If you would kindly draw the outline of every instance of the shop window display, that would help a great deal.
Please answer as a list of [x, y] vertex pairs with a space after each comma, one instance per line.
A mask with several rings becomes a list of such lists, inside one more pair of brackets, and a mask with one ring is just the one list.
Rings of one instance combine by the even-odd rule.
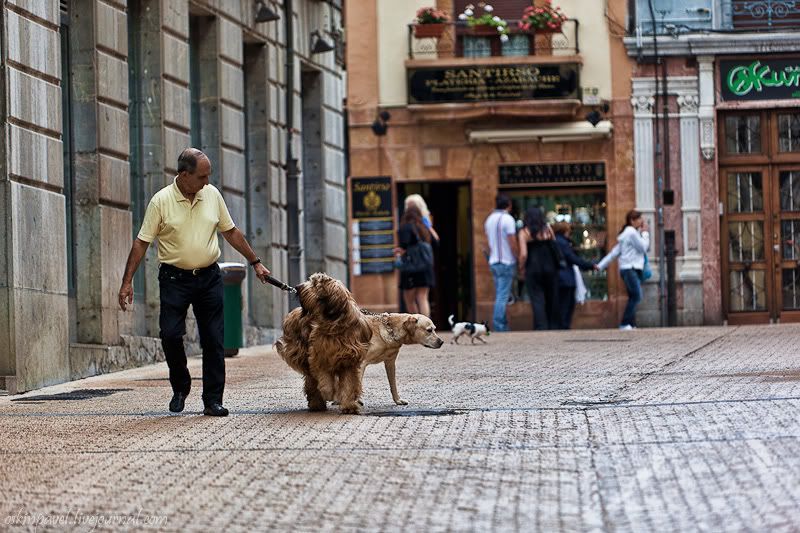
[[[512, 214], [517, 221], [518, 228], [522, 227], [525, 212], [529, 207], [537, 206], [544, 210], [548, 222], [552, 224], [559, 221], [568, 222], [572, 225], [571, 239], [579, 256], [593, 262], [599, 261], [605, 253], [607, 237], [607, 228], [605, 190], [584, 191], [509, 191], [513, 205]], [[587, 300], [604, 301], [608, 299], [608, 288], [606, 271], [601, 272], [581, 272], [587, 289]], [[528, 297], [522, 280], [517, 280], [513, 292], [515, 299], [527, 301]]]

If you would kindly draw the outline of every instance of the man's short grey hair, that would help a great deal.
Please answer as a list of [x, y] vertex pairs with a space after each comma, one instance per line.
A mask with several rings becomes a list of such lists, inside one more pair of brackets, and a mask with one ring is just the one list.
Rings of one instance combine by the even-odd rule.
[[187, 148], [181, 152], [178, 158], [178, 163], [177, 167], [178, 173], [185, 171], [189, 173], [194, 173], [196, 169], [198, 158], [207, 156], [200, 150], [195, 148]]

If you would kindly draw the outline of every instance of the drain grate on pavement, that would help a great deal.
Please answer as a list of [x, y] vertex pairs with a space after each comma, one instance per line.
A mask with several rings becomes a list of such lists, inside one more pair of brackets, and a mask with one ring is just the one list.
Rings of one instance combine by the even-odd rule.
[[578, 339], [564, 339], [563, 342], [568, 343], [596, 343], [619, 342], [631, 342], [631, 339], [627, 338], [613, 338], [609, 339], [603, 338], [604, 339], [596, 338], [582, 338]]
[[466, 411], [453, 409], [441, 409], [439, 410], [412, 410], [384, 411], [369, 413], [364, 413], [368, 416], [389, 417], [420, 417], [443, 416], [448, 416], [464, 414]]
[[43, 395], [29, 396], [20, 398], [12, 399], [11, 402], [32, 403], [46, 401], [72, 401], [89, 400], [89, 399], [106, 397], [119, 392], [123, 392], [133, 390], [128, 388], [118, 389], [110, 388], [108, 389], [82, 389], [50, 395]]
[[632, 401], [631, 399], [620, 398], [618, 399], [571, 399], [560, 402], [562, 406], [573, 406], [584, 407], [604, 405], [618, 405], [628, 403]]

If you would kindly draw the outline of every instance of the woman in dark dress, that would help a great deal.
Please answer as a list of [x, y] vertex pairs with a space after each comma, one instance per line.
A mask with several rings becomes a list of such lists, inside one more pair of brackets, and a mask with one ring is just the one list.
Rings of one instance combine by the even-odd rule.
[[[407, 312], [422, 314], [426, 316], [430, 316], [430, 307], [428, 299], [430, 288], [435, 286], [433, 264], [426, 271], [412, 273], [400, 272], [400, 286]], [[421, 240], [425, 242], [435, 244], [432, 234], [425, 225], [421, 211], [416, 205], [408, 205], [401, 218], [398, 233], [398, 243], [402, 253], [405, 253], [405, 249]]]
[[570, 329], [576, 302], [575, 293], [577, 284], [576, 275], [573, 266], [577, 266], [580, 270], [596, 270], [595, 264], [580, 257], [575, 253], [570, 236], [572, 228], [568, 222], [557, 222], [553, 227], [556, 242], [564, 259], [559, 269], [558, 276], [558, 324], [557, 329]]
[[557, 329], [559, 324], [557, 300], [559, 261], [558, 251], [554, 241], [553, 231], [547, 223], [543, 213], [539, 207], [531, 207], [525, 212], [524, 225], [518, 234], [520, 253], [520, 270], [524, 270], [524, 276], [526, 288], [529, 295], [533, 313], [533, 326], [535, 330]]

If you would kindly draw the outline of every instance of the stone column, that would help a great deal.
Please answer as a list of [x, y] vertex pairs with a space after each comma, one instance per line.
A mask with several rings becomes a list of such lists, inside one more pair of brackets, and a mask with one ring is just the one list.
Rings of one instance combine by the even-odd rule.
[[[655, 236], [655, 193], [654, 146], [653, 111], [655, 103], [654, 97], [649, 94], [634, 94], [631, 101], [634, 111], [634, 154], [635, 176], [636, 209], [643, 213], [651, 232], [651, 236]], [[656, 247], [651, 245], [651, 257]], [[654, 269], [654, 277], [657, 277], [657, 269]]]
[[697, 115], [699, 102], [698, 94], [680, 94], [677, 99], [680, 112], [680, 132], [682, 203], [681, 207], [683, 227], [683, 258], [678, 271], [678, 281], [700, 281], [702, 277], [700, 215], [700, 145], [698, 119]]
[[8, 9], [5, 2], [0, 8], [0, 24], [3, 34], [0, 56], [3, 71], [0, 75], [0, 126], [4, 134], [0, 146], [0, 388], [15, 393], [63, 381], [69, 378], [68, 339], [67, 252], [65, 226], [64, 170], [62, 154], [62, 111], [59, 81], [62, 76], [59, 41], [59, 14], [57, 2], [28, 2], [24, 8]]
[[74, 0], [70, 5], [72, 74], [73, 112], [74, 119], [75, 239], [77, 322], [77, 339], [80, 343], [103, 344], [119, 344], [121, 332], [128, 332], [132, 326], [131, 313], [125, 314], [118, 308], [117, 294], [130, 244], [131, 226], [129, 172], [127, 25], [125, 9], [96, 0]]

